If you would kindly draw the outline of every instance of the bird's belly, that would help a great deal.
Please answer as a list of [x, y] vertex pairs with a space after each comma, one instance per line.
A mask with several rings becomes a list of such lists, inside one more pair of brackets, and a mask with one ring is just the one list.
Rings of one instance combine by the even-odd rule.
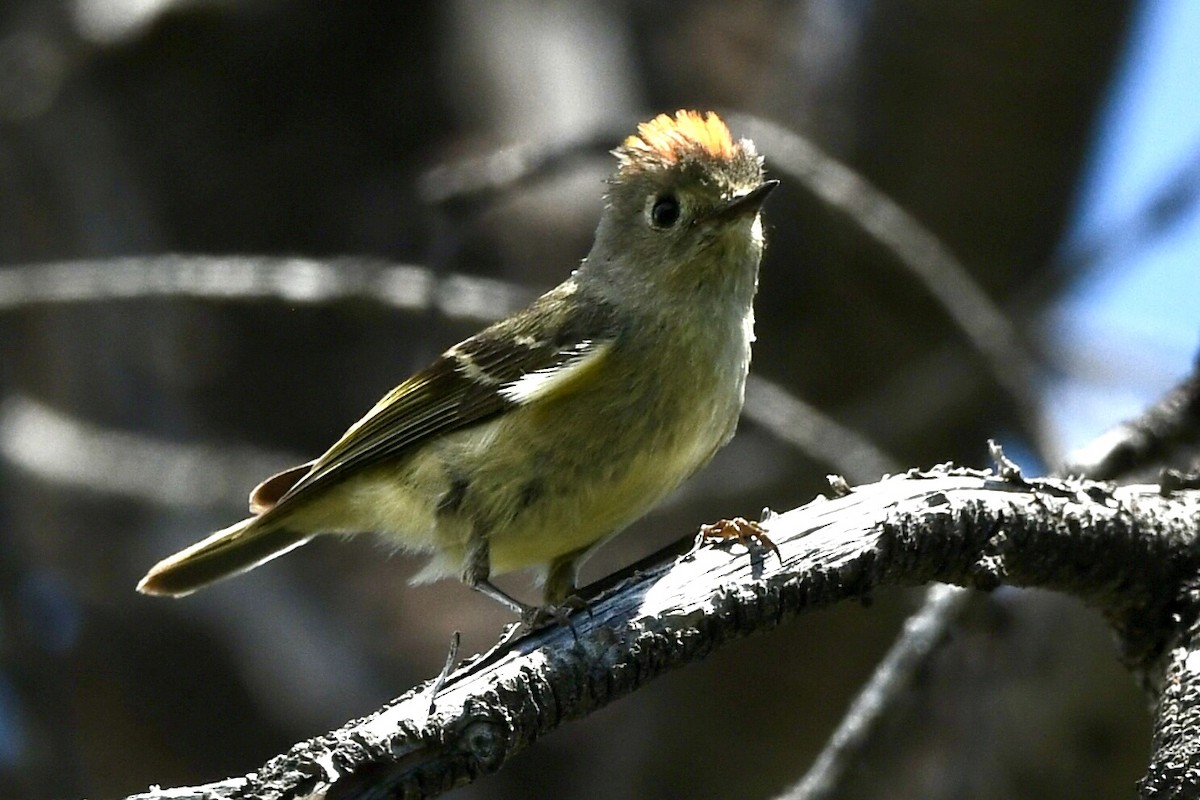
[[[492, 568], [497, 573], [544, 564], [556, 558], [601, 543], [643, 515], [710, 459], [728, 437], [738, 409], [723, 402], [680, 411], [689, 418], [684, 425], [639, 425], [627, 420], [629, 440], [620, 435], [600, 448], [593, 442], [573, 442], [567, 434], [550, 455], [529, 453], [530, 460], [508, 474], [538, 475], [518, 489], [500, 479], [494, 496], [479, 499], [492, 510], [483, 514], [495, 521], [490, 532]], [[486, 495], [485, 481], [478, 489]]]
[[560, 556], [585, 549], [608, 538], [641, 516], [679, 484], [692, 470], [678, 468], [665, 458], [637, 458], [621, 472], [605, 480], [576, 485], [558, 484], [545, 490], [554, 493], [528, 505], [491, 534], [491, 555], [493, 570], [498, 573], [545, 564]]

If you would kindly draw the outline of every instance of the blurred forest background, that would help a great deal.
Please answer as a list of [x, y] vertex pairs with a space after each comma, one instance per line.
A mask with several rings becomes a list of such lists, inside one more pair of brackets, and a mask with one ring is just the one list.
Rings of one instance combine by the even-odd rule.
[[[488, 648], [508, 618], [496, 605], [454, 583], [408, 588], [416, 564], [365, 541], [316, 543], [256, 572], [177, 603], [138, 596], [132, 587], [155, 560], [240, 517], [248, 489], [265, 474], [318, 454], [386, 390], [479, 324], [562, 279], [589, 247], [614, 146], [640, 119], [684, 106], [726, 112], [736, 135], [753, 135], [782, 187], [768, 203], [752, 393], [739, 436], [700, 477], [590, 561], [583, 579], [596, 579], [719, 517], [793, 507], [822, 492], [829, 471], [865, 482], [885, 471], [952, 460], [982, 467], [993, 436], [1032, 473], [1059, 468], [1063, 455], [1139, 409], [1189, 370], [1199, 334], [1197, 73], [1182, 93], [1178, 69], [1195, 72], [1200, 23], [1187, 0], [1103, 2], [861, 0], [400, 2], [396, 0], [3, 0], [0, 20], [0, 797], [118, 797], [155, 784], [193, 784], [244, 773], [291, 744], [368, 712], [439, 670], [452, 630], [464, 631], [464, 655]], [[1146, 699], [1122, 669], [1103, 621], [1075, 603], [1043, 594], [1003, 591], [979, 599], [880, 733], [843, 796], [892, 798], [1129, 797], [1150, 749]], [[455, 797], [770, 797], [800, 777], [920, 595], [898, 592], [814, 615], [726, 650], [550, 737]], [[787, 163], [799, 135], [853, 169], [937, 235], [967, 272], [922, 279], [855, 218]], [[972, 325], [972, 290], [1004, 312], [1015, 341]]]

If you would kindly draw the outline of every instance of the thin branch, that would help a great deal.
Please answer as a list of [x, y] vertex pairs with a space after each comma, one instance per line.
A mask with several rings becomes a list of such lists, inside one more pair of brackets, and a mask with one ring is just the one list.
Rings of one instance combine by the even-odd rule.
[[425, 267], [348, 258], [325, 260], [262, 257], [165, 255], [148, 258], [129, 257], [106, 260], [11, 266], [0, 270], [0, 313], [41, 304], [89, 303], [160, 297], [186, 297], [222, 300], [271, 300], [293, 304], [321, 304], [350, 299], [366, 299], [391, 307], [413, 310], [436, 309], [450, 318], [491, 320], [516, 310], [534, 296], [530, 291], [507, 282], [458, 274], [438, 275]]
[[1116, 479], [1146, 468], [1163, 466], [1169, 458], [1171, 451], [1185, 447], [1195, 451], [1200, 449], [1200, 354], [1198, 354], [1193, 372], [1138, 417], [1120, 424], [1102, 435], [1091, 444], [1072, 455], [1070, 464], [1065, 467], [1065, 472], [1106, 480]]
[[920, 609], [906, 620], [903, 631], [860, 692], [836, 730], [804, 778], [781, 796], [785, 800], [819, 800], [834, 796], [849, 768], [857, 762], [877, 724], [912, 681], [913, 677], [934, 653], [949, 629], [965, 608], [970, 594], [960, 587], [938, 584], [927, 589]]
[[296, 455], [243, 445], [182, 443], [138, 433], [98, 426], [61, 412], [19, 393], [0, 402], [0, 456], [14, 466], [45, 481], [101, 493], [126, 497], [161, 505], [222, 508], [245, 503], [247, 488], [287, 465], [306, 460]]
[[626, 122], [596, 129], [580, 137], [522, 143], [477, 156], [439, 165], [429, 170], [420, 181], [422, 199], [434, 206], [468, 202], [482, 204], [499, 195], [558, 170], [566, 163], [588, 152], [603, 153], [625, 137], [629, 130]]
[[[1151, 670], [1165, 649], [1180, 615], [1191, 620], [1195, 609], [1181, 607], [1179, 590], [1200, 568], [1200, 490], [1165, 495], [1155, 486], [1120, 487], [1058, 480], [1008, 480], [971, 470], [939, 470], [883, 480], [832, 500], [820, 500], [771, 520], [769, 534], [782, 551], [782, 560], [740, 547], [704, 547], [690, 557], [667, 559], [631, 575], [574, 619], [574, 632], [562, 626], [547, 627], [461, 667], [447, 678], [430, 716], [428, 686], [418, 687], [369, 717], [299, 745], [244, 777], [203, 787], [142, 794], [137, 799], [178, 798], [365, 798], [433, 796], [496, 770], [534, 740], [633, 691], [664, 672], [701, 658], [737, 638], [771, 629], [799, 613], [870, 594], [881, 587], [938, 581], [987, 588], [999, 585], [1037, 586], [1074, 595], [1102, 610], [1122, 634], [1127, 664]], [[1200, 750], [1188, 764], [1200, 775]]]
[[807, 456], [833, 467], [856, 482], [876, 479], [886, 473], [900, 471], [899, 463], [863, 435], [843, 425], [795, 396], [779, 385], [752, 373], [747, 380], [744, 417], [759, 425], [779, 439], [797, 448]]

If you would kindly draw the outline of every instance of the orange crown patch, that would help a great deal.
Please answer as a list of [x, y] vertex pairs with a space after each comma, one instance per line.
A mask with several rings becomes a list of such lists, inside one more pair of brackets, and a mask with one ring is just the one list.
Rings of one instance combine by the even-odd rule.
[[639, 168], [652, 164], [667, 166], [675, 165], [688, 156], [698, 156], [727, 161], [735, 157], [739, 148], [724, 122], [713, 112], [700, 113], [688, 110], [678, 110], [674, 116], [661, 114], [649, 121], [639, 124], [637, 133], [628, 137], [614, 153], [619, 159], [620, 169]]

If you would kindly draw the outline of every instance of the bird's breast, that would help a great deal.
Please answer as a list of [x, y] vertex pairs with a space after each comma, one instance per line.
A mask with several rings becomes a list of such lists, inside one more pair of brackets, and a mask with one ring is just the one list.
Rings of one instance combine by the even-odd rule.
[[740, 413], [749, 358], [750, 321], [737, 318], [723, 336], [711, 330], [694, 342], [680, 332], [668, 343], [644, 339], [631, 348], [616, 347], [610, 354], [609, 378], [579, 392], [512, 413], [491, 431], [486, 446], [505, 455], [479, 459], [470, 484], [478, 515], [491, 520], [494, 567], [503, 570], [540, 563], [598, 542], [641, 516], [709, 460], [733, 434]]

